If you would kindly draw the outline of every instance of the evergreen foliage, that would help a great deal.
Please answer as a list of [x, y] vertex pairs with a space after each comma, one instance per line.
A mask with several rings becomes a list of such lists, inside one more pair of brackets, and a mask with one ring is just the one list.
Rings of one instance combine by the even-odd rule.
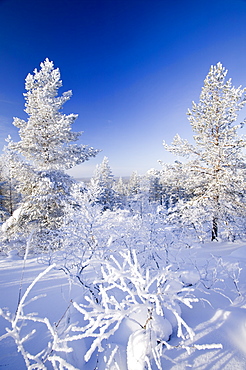
[[186, 191], [193, 196], [187, 201], [183, 200], [179, 203], [181, 211], [180, 215], [182, 219], [193, 223], [202, 218], [210, 221], [210, 228], [213, 240], [218, 238], [218, 230], [219, 224], [236, 226], [237, 216], [245, 216], [245, 161], [242, 149], [246, 146], [245, 138], [238, 136], [237, 131], [243, 126], [244, 122], [236, 124], [238, 113], [246, 104], [246, 89], [233, 87], [230, 79], [226, 81], [227, 70], [219, 62], [216, 66], [212, 66], [204, 82], [199, 103], [193, 102], [192, 109], [188, 111], [188, 118], [194, 133], [194, 145], [176, 135], [171, 145], [164, 144], [165, 148], [172, 153], [191, 159], [183, 167], [183, 174], [190, 174], [184, 183]]
[[40, 170], [63, 170], [68, 169], [89, 159], [97, 154], [99, 151], [84, 145], [70, 144], [70, 143], [78, 140], [82, 132], [71, 132], [71, 126], [78, 117], [75, 113], [67, 115], [60, 112], [64, 104], [73, 96], [71, 91], [64, 92], [62, 96], [58, 96], [58, 89], [62, 86], [62, 82], [60, 78], [60, 72], [58, 68], [54, 69], [53, 63], [47, 59], [40, 64], [41, 68], [39, 72], [36, 68], [33, 74], [27, 74], [25, 87], [27, 91], [24, 95], [26, 102], [26, 107], [25, 111], [29, 117], [27, 121], [18, 118], [14, 118], [13, 124], [19, 128], [19, 133], [21, 140], [17, 143], [13, 143], [12, 147], [22, 154], [25, 158], [33, 163], [35, 169]]
[[128, 193], [127, 191], [129, 197], [136, 195], [140, 192], [140, 176], [136, 173], [138, 172], [134, 171], [131, 176], [128, 183]]
[[90, 185], [91, 199], [93, 203], [100, 204], [102, 205], [102, 210], [104, 211], [108, 209], [112, 210], [115, 204], [115, 191], [113, 190], [114, 178], [111, 169], [109, 165], [109, 161], [107, 157], [104, 157], [102, 163], [96, 166], [95, 175], [91, 180]]
[[122, 208], [126, 207], [127, 201], [127, 185], [123, 180], [121, 176], [118, 180], [113, 183], [113, 189], [115, 193], [115, 197], [116, 207], [118, 208]]
[[163, 189], [161, 181], [161, 176], [160, 171], [153, 169], [152, 169], [147, 172], [147, 177], [149, 181], [149, 201], [152, 202], [157, 202], [160, 204], [162, 204], [163, 193]]
[[84, 145], [70, 144], [78, 139], [81, 133], [75, 133], [71, 131], [71, 126], [77, 117], [74, 113], [67, 115], [60, 112], [64, 103], [69, 100], [72, 94], [70, 90], [58, 97], [58, 90], [62, 85], [59, 69], [54, 69], [53, 63], [47, 59], [40, 65], [40, 70], [35, 69], [33, 75], [28, 73], [25, 86], [27, 91], [24, 95], [26, 100], [25, 111], [29, 116], [27, 121], [15, 117], [13, 124], [19, 128], [20, 142], [10, 142], [9, 147], [14, 154], [15, 152], [27, 160], [21, 167], [22, 171], [15, 171], [14, 176], [18, 179], [23, 197], [20, 208], [4, 227], [6, 231], [16, 234], [18, 232], [23, 233], [30, 232], [29, 227], [33, 228], [34, 224], [40, 238], [53, 230], [57, 230], [62, 223], [65, 204], [73, 202], [71, 191], [74, 180], [63, 171], [95, 156], [99, 151]]
[[1, 171], [3, 182], [3, 191], [4, 197], [3, 202], [6, 213], [4, 218], [9, 217], [14, 214], [13, 213], [18, 207], [21, 201], [21, 194], [30, 193], [30, 189], [32, 182], [32, 172], [30, 167], [27, 163], [26, 165], [23, 160], [17, 152], [11, 148], [13, 142], [10, 136], [5, 140], [8, 144], [4, 146], [3, 153], [1, 157]]

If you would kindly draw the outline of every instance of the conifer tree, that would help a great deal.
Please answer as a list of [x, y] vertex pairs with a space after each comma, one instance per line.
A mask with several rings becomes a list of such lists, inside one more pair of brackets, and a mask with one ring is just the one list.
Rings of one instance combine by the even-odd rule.
[[126, 206], [127, 190], [126, 185], [123, 180], [122, 177], [120, 177], [117, 182], [114, 182], [113, 187], [114, 193], [115, 191], [115, 196], [116, 206], [119, 208], [123, 208]]
[[160, 171], [154, 169], [150, 169], [147, 173], [146, 175], [149, 182], [149, 201], [152, 202], [157, 202], [160, 204], [162, 204], [163, 192], [161, 181], [161, 176]]
[[4, 221], [6, 217], [6, 212], [7, 214], [4, 202], [5, 198], [4, 192], [3, 188], [4, 190], [4, 183], [2, 180], [0, 183], [0, 222]]
[[130, 211], [134, 213], [138, 213], [142, 216], [143, 211], [145, 207], [143, 207], [143, 205], [148, 197], [147, 192], [148, 194], [148, 185], [145, 178], [138, 175], [137, 171], [133, 171], [131, 175], [128, 182], [127, 187], [127, 201]]
[[[11, 149], [13, 142], [10, 136], [5, 140], [8, 144], [4, 146], [3, 151], [1, 158], [1, 168], [2, 178], [4, 182], [3, 185], [3, 189], [4, 197], [3, 201], [4, 207], [6, 211], [6, 215], [11, 216], [15, 210], [18, 206], [21, 200], [21, 193], [27, 192], [26, 186], [29, 186], [29, 193], [32, 182], [31, 179], [31, 172], [29, 172], [30, 166], [24, 164], [24, 162], [15, 150]], [[25, 187], [22, 190], [22, 185]]]
[[104, 157], [102, 163], [96, 166], [95, 174], [90, 183], [90, 187], [92, 202], [97, 203], [102, 205], [104, 211], [108, 209], [112, 210], [115, 204], [115, 191], [113, 190], [114, 178], [112, 171], [109, 165], [109, 161], [107, 157]]
[[19, 134], [21, 139], [18, 143], [14, 143], [13, 147], [27, 159], [33, 163], [35, 169], [40, 170], [63, 170], [68, 169], [89, 159], [97, 154], [99, 151], [84, 145], [69, 144], [75, 141], [81, 136], [81, 132], [71, 132], [71, 126], [77, 118], [78, 114], [71, 114], [67, 115], [60, 112], [64, 104], [73, 96], [71, 91], [64, 92], [62, 96], [58, 96], [58, 89], [62, 86], [62, 82], [60, 78], [60, 72], [58, 68], [54, 69], [54, 63], [47, 58], [43, 63], [40, 64], [41, 68], [39, 72], [36, 68], [33, 74], [28, 74], [26, 78], [26, 82], [25, 86], [27, 91], [24, 95], [26, 102], [26, 107], [25, 111], [29, 116], [27, 121], [18, 118], [14, 118], [13, 124], [19, 128]]
[[47, 59], [40, 64], [41, 70], [34, 69], [33, 74], [27, 74], [25, 86], [27, 91], [24, 95], [26, 101], [25, 108], [28, 117], [26, 121], [15, 117], [13, 123], [19, 129], [20, 141], [15, 143], [10, 143], [10, 148], [26, 159], [26, 167], [29, 166], [33, 178], [23, 177], [20, 173], [16, 175], [22, 184], [23, 201], [17, 216], [13, 218], [6, 229], [20, 230], [21, 232], [30, 230], [27, 226], [35, 225], [40, 237], [52, 230], [58, 229], [62, 222], [65, 204], [72, 202], [71, 189], [74, 180], [63, 171], [94, 157], [99, 151], [83, 145], [72, 144], [80, 137], [81, 133], [71, 132], [71, 126], [77, 118], [77, 114], [63, 114], [61, 110], [65, 102], [69, 100], [72, 94], [69, 90], [58, 97], [58, 90], [62, 85], [59, 69], [54, 69], [53, 63]]
[[190, 144], [187, 140], [181, 139], [179, 135], [175, 136], [172, 144], [168, 145], [164, 142], [165, 148], [175, 154], [189, 158], [188, 163], [184, 164], [186, 174], [189, 173], [189, 178], [184, 185], [188, 193], [192, 194], [192, 198], [183, 204], [183, 216], [186, 210], [191, 210], [190, 216], [194, 219], [194, 211], [199, 218], [199, 208], [209, 221], [213, 241], [218, 238], [219, 224], [230, 224], [240, 216], [245, 216], [245, 188], [244, 184], [245, 174], [245, 162], [242, 150], [246, 145], [245, 139], [237, 134], [238, 129], [242, 127], [244, 122], [237, 124], [238, 112], [246, 105], [246, 89], [240, 86], [236, 88], [232, 86], [231, 79], [226, 80], [227, 70], [219, 63], [211, 68], [205, 79], [201, 94], [199, 104], [193, 102], [192, 109], [188, 111], [188, 119], [195, 134], [194, 136], [195, 144]]
[[122, 177], [119, 177], [118, 181], [114, 183], [113, 188], [119, 195], [125, 196], [126, 194], [126, 186], [123, 181]]
[[133, 196], [137, 195], [140, 191], [140, 177], [135, 170], [131, 175], [128, 184], [128, 196]]

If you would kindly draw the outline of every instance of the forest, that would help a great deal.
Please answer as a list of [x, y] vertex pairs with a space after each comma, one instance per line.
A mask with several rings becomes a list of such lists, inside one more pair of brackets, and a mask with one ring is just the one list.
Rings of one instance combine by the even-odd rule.
[[160, 169], [151, 169], [141, 176], [135, 171], [128, 179], [114, 177], [108, 157], [95, 167], [94, 176], [87, 182], [78, 181], [67, 174], [67, 170], [96, 156], [100, 150], [76, 143], [82, 134], [72, 131], [72, 125], [77, 118], [76, 114], [63, 114], [63, 106], [72, 96], [71, 90], [59, 95], [62, 84], [60, 70], [47, 58], [41, 65], [26, 77], [24, 95], [27, 120], [14, 117], [13, 123], [19, 130], [20, 141], [14, 142], [9, 135], [0, 160], [0, 197], [1, 232], [0, 257], [1, 274], [0, 293], [0, 365], [7, 369], [96, 369], [103, 370], [186, 369], [190, 367], [198, 369], [245, 369], [246, 314], [245, 310], [246, 206], [246, 137], [238, 133], [246, 121], [238, 118], [246, 103], [246, 88], [234, 87], [226, 69], [219, 63], [211, 67], [204, 81], [199, 102], [192, 102], [187, 117], [194, 133], [191, 143], [177, 134], [170, 145], [163, 140], [164, 149], [174, 154], [174, 163], [168, 164], [160, 161]]

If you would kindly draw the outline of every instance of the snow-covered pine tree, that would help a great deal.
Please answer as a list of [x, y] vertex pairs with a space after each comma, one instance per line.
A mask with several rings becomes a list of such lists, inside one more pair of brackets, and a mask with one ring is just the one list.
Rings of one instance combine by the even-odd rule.
[[189, 186], [185, 184], [190, 183], [189, 171], [186, 170], [186, 164], [181, 163], [180, 161], [176, 161], [172, 164], [167, 164], [160, 161], [160, 163], [162, 166], [162, 170], [160, 173], [160, 183], [162, 187], [162, 203], [166, 210], [168, 210], [168, 213], [172, 213], [176, 208], [177, 202], [185, 199], [185, 201], [189, 200], [192, 196], [189, 192]]
[[5, 183], [4, 179], [3, 174], [4, 165], [2, 155], [0, 158], [0, 222], [2, 222], [6, 217], [6, 210], [4, 202], [5, 200], [5, 196], [4, 187]]
[[102, 210], [104, 211], [108, 209], [112, 210], [115, 204], [115, 191], [113, 190], [114, 178], [112, 171], [109, 165], [109, 161], [107, 157], [104, 157], [102, 163], [97, 165], [95, 171], [94, 176], [91, 180], [89, 186], [89, 190], [91, 194], [91, 199], [92, 203], [94, 203], [102, 205]]
[[[167, 145], [164, 141], [164, 146], [169, 152], [191, 159], [185, 165], [185, 169], [189, 174], [189, 180], [185, 184], [187, 192], [194, 195], [188, 202], [183, 201], [181, 216], [187, 218], [190, 210], [190, 216], [194, 223], [194, 218], [206, 213], [206, 219], [210, 221], [210, 228], [213, 240], [217, 240], [219, 224], [230, 225], [238, 218], [245, 215], [245, 162], [242, 150], [246, 145], [245, 138], [238, 136], [237, 132], [245, 122], [237, 124], [238, 112], [246, 105], [246, 89], [240, 86], [236, 88], [232, 86], [231, 79], [226, 80], [227, 70], [219, 63], [211, 67], [207, 76], [206, 76], [198, 104], [193, 102], [192, 110], [188, 110], [188, 118], [194, 133], [195, 145], [190, 144], [187, 140], [181, 139], [179, 135], [175, 136], [172, 145]], [[199, 209], [203, 211], [200, 214]]]
[[127, 200], [128, 206], [131, 212], [138, 214], [142, 217], [144, 212], [147, 212], [148, 207], [149, 203], [149, 182], [147, 178], [148, 177], [138, 175], [137, 171], [134, 171], [131, 175], [127, 185]]
[[140, 177], [135, 170], [131, 175], [128, 184], [128, 190], [127, 192], [129, 197], [137, 195], [140, 191]]
[[5, 221], [6, 215], [6, 210], [4, 206], [4, 201], [5, 199], [3, 187], [4, 187], [4, 182], [1, 181], [0, 184], [0, 221], [1, 223], [4, 219]]
[[[21, 184], [24, 184], [30, 188], [31, 184], [31, 173], [27, 170], [29, 170], [30, 166], [25, 166], [25, 164], [16, 151], [10, 148], [13, 142], [10, 136], [5, 141], [9, 144], [4, 146], [3, 153], [1, 157], [1, 171], [3, 182], [3, 189], [4, 197], [3, 202], [7, 217], [11, 216], [21, 200], [20, 194], [26, 191], [28, 189], [21, 189]], [[23, 177], [25, 179], [23, 182]], [[18, 182], [17, 177], [19, 180]]]
[[138, 176], [137, 171], [133, 171], [131, 175], [127, 184], [127, 201], [129, 208], [132, 212], [142, 212], [142, 196], [141, 191], [142, 193], [141, 184], [141, 179], [139, 175]]
[[18, 228], [20, 232], [29, 232], [29, 227], [34, 224], [40, 237], [50, 231], [58, 229], [62, 222], [65, 203], [72, 203], [71, 188], [74, 180], [63, 171], [94, 157], [99, 151], [83, 145], [72, 144], [80, 137], [81, 133], [71, 132], [71, 126], [77, 117], [76, 113], [67, 115], [61, 112], [64, 103], [69, 100], [72, 94], [69, 90], [58, 97], [58, 90], [62, 85], [59, 69], [54, 69], [54, 63], [47, 58], [41, 65], [41, 70], [34, 69], [33, 74], [27, 74], [25, 86], [27, 91], [24, 95], [26, 100], [25, 111], [29, 116], [27, 121], [18, 118], [14, 118], [13, 124], [19, 128], [20, 142], [11, 143], [10, 148], [16, 151], [26, 159], [27, 163], [32, 167], [33, 179], [19, 178], [22, 182], [23, 200], [19, 210], [6, 229]]
[[118, 181], [116, 181], [113, 185], [113, 189], [116, 190], [114, 191], [120, 195], [125, 196], [126, 196], [126, 186], [122, 178], [123, 177], [119, 177]]
[[126, 185], [123, 180], [121, 176], [118, 180], [119, 181], [114, 182], [113, 187], [114, 193], [115, 191], [115, 196], [116, 204], [117, 208], [125, 208], [126, 204], [127, 192]]
[[21, 140], [13, 145], [26, 159], [32, 162], [37, 170], [63, 170], [68, 169], [89, 159], [97, 154], [98, 150], [83, 145], [69, 144], [75, 141], [81, 136], [81, 132], [71, 132], [71, 126], [77, 118], [78, 114], [71, 114], [67, 115], [60, 112], [64, 104], [73, 96], [71, 91], [64, 92], [62, 96], [58, 96], [58, 89], [62, 86], [62, 82], [60, 78], [60, 72], [58, 68], [54, 69], [54, 63], [48, 59], [40, 64], [41, 68], [39, 72], [36, 68], [33, 74], [27, 74], [25, 87], [28, 93], [24, 93], [26, 103], [26, 107], [25, 111], [29, 116], [27, 121], [15, 117], [13, 124], [19, 128], [19, 133]]
[[163, 192], [161, 181], [161, 176], [160, 171], [159, 171], [155, 169], [151, 169], [147, 171], [146, 176], [149, 182], [149, 201], [151, 202], [155, 202], [161, 204], [162, 204]]

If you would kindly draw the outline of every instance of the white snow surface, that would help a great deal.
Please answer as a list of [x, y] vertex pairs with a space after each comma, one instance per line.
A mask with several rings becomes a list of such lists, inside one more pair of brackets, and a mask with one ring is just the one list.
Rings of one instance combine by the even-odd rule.
[[[194, 295], [201, 300], [193, 303], [193, 309], [182, 304], [182, 317], [195, 334], [194, 338], [180, 342], [189, 347], [189, 352], [179, 345], [180, 340], [174, 332], [169, 343], [171, 348], [164, 352], [161, 364], [161, 369], [185, 370], [190, 368], [200, 370], [211, 369], [244, 370], [246, 366], [246, 266], [246, 246], [244, 242], [224, 243], [226, 242], [197, 245], [183, 251], [182, 258], [190, 269], [190, 279], [188, 269], [181, 276], [185, 284], [196, 284], [199, 279], [199, 272], [206, 264], [206, 275], [213, 274], [212, 280], [218, 279], [216, 287], [206, 286], [206, 276], [203, 276], [203, 283], [195, 290]], [[51, 324], [55, 323], [59, 325], [66, 316], [74, 323], [80, 315], [71, 305], [71, 300], [79, 302], [80, 287], [70, 283], [63, 271], [53, 268], [37, 282], [29, 294], [29, 299], [41, 295], [45, 295], [29, 303], [25, 308], [29, 312], [37, 312], [39, 317], [48, 318]], [[147, 342], [148, 331], [140, 328], [132, 332], [127, 331], [123, 324], [114, 335], [107, 340], [107, 346], [98, 363], [98, 369], [143, 370], [149, 366], [143, 356], [150, 351]], [[27, 288], [39, 274], [45, 270], [48, 266], [38, 262], [36, 257], [28, 258], [23, 269], [24, 261], [13, 252], [8, 257], [0, 255], [0, 305], [2, 309], [7, 307], [12, 314], [16, 312], [20, 287], [22, 296]], [[12, 338], [8, 337], [0, 341], [0, 368], [8, 370], [21, 370], [27, 369], [25, 363]], [[45, 326], [40, 323], [29, 322], [22, 330], [28, 332], [35, 327], [36, 331], [25, 343], [26, 347], [30, 353], [34, 355], [41, 351], [50, 339]], [[72, 363], [71, 367], [58, 367], [66, 369], [92, 369], [85, 361], [82, 354], [85, 353], [83, 346], [88, 347], [92, 341], [91, 337], [82, 341], [73, 342], [73, 352], [65, 355], [64, 362]], [[216, 262], [218, 267], [223, 265], [224, 277], [215, 274], [214, 266], [205, 263], [212, 257]], [[11, 327], [7, 321], [0, 317], [0, 337], [6, 333], [6, 327]], [[223, 348], [210, 349], [209, 344], [221, 344]], [[235, 275], [235, 271], [231, 266], [239, 266], [240, 274]], [[124, 351], [128, 355], [127, 360], [120, 357]], [[166, 320], [162, 317], [157, 320], [159, 325]], [[172, 330], [170, 324], [167, 328], [168, 336]], [[193, 264], [187, 264], [192, 258]], [[157, 369], [155, 362], [152, 369]], [[116, 342], [120, 336], [122, 341]], [[118, 354], [113, 359], [114, 352]], [[128, 337], [124, 338], [127, 332]]]

